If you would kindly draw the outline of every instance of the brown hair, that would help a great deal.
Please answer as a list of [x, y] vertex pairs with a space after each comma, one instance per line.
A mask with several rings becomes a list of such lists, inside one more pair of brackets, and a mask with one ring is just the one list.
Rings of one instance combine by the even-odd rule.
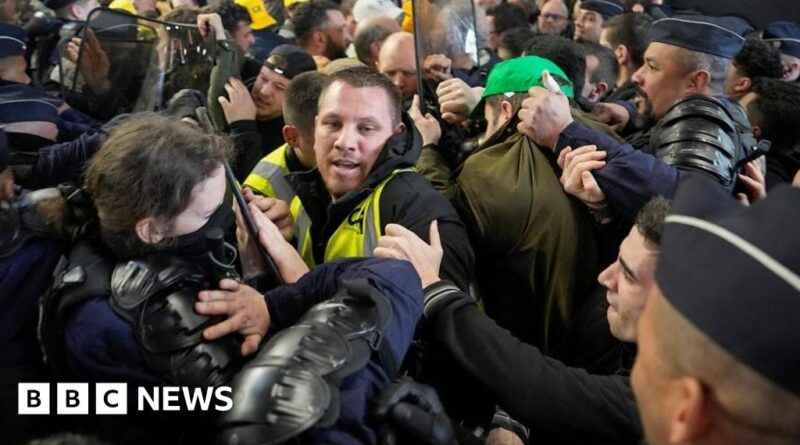
[[329, 81], [320, 94], [320, 104], [325, 94], [332, 84], [338, 81], [343, 82], [355, 88], [363, 88], [376, 87], [384, 90], [389, 98], [390, 102], [390, 112], [393, 124], [395, 125], [401, 122], [402, 105], [401, 93], [388, 77], [375, 71], [365, 66], [358, 66], [345, 69], [329, 75]]
[[206, 134], [196, 127], [173, 118], [153, 115], [132, 117], [116, 128], [91, 161], [86, 172], [84, 184], [96, 207], [102, 230], [130, 240], [135, 239], [134, 228], [136, 223], [143, 218], [151, 217], [168, 227], [172, 220], [189, 206], [193, 188], [213, 173], [223, 162], [231, 144], [224, 137]]

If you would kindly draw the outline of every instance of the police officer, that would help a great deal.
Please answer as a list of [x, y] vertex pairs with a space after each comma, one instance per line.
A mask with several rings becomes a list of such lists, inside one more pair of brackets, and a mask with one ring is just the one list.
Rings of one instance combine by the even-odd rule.
[[595, 42], [599, 42], [605, 20], [625, 12], [623, 5], [616, 0], [585, 0], [580, 2], [577, 14], [574, 18], [575, 24], [574, 40], [585, 40]]
[[[691, 172], [699, 173], [710, 178], [725, 189], [732, 191], [736, 183], [736, 172], [742, 159], [753, 152], [755, 144], [744, 109], [721, 97], [730, 61], [741, 49], [745, 38], [732, 27], [740, 22], [718, 18], [695, 16], [689, 18], [678, 17], [659, 20], [653, 24], [651, 41], [645, 54], [645, 64], [633, 77], [641, 98], [636, 101], [642, 113], [649, 113], [659, 124], [653, 128], [649, 147], [644, 148], [657, 156], [611, 141], [608, 137], [574, 123], [569, 114], [566, 98], [542, 89], [532, 90], [531, 97], [521, 105], [519, 129], [540, 146], [551, 147], [558, 153], [567, 146], [574, 148], [594, 144], [598, 147], [597, 160], [605, 159], [606, 165], [594, 173], [601, 188], [609, 191], [609, 202], [617, 213], [631, 219], [638, 209], [654, 195], [672, 196], [681, 175]], [[727, 135], [721, 143], [709, 143], [703, 136], [704, 131], [722, 131]], [[676, 138], [679, 133], [687, 137]]]
[[800, 78], [800, 25], [787, 21], [772, 22], [766, 29], [763, 34], [763, 39], [779, 48], [784, 69], [783, 76], [784, 80], [792, 82], [797, 82]]
[[666, 218], [661, 257], [655, 275], [656, 282], [639, 323], [638, 353], [631, 379], [648, 443], [692, 444], [767, 444], [800, 443], [800, 382], [797, 371], [800, 354], [796, 317], [800, 310], [800, 262], [797, 253], [800, 241], [796, 226], [800, 213], [800, 190], [784, 186], [777, 188], [760, 205], [746, 208], [717, 195], [703, 184], [686, 182], [676, 197], [673, 214]]
[[41, 87], [51, 79], [51, 71], [59, 62], [60, 53], [67, 42], [77, 35], [91, 11], [101, 6], [97, 0], [49, 0], [42, 3], [54, 12], [57, 19], [51, 20], [42, 15], [37, 17], [39, 22], [32, 30], [32, 39], [31, 66], [34, 77], [34, 84]]
[[[137, 425], [137, 418], [127, 417], [119, 424], [103, 419], [98, 426], [126, 443], [166, 443], [186, 432], [204, 443], [213, 424], [224, 443], [278, 443], [306, 433], [305, 443], [373, 443], [375, 433], [366, 424], [367, 396], [391, 382], [404, 355], [421, 312], [421, 287], [409, 264], [375, 259], [337, 263], [311, 271], [297, 284], [277, 260], [284, 281], [295, 284], [281, 287], [266, 295], [244, 283], [242, 277], [255, 276], [249, 283], [257, 285], [260, 266], [252, 259], [256, 241], [243, 241], [240, 250], [226, 242], [234, 226], [234, 213], [227, 199], [223, 163], [229, 144], [224, 138], [203, 134], [194, 126], [176, 120], [137, 116], [119, 126], [86, 170], [86, 192], [95, 205], [99, 232], [87, 234], [73, 247], [57, 271], [54, 288], [43, 301], [42, 339], [50, 361], [61, 376], [85, 381], [108, 380], [142, 385], [233, 386], [233, 407], [214, 424], [154, 414], [149, 424]], [[261, 211], [259, 199], [252, 199], [249, 206], [272, 254], [281, 235]], [[261, 345], [268, 328], [277, 334]], [[310, 429], [324, 416], [324, 427]], [[244, 365], [244, 357], [261, 351]], [[144, 199], [123, 199], [133, 194]]]

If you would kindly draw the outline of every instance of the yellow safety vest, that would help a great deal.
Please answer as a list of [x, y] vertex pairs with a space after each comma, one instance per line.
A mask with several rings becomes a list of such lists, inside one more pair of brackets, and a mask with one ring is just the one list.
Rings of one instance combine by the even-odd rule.
[[302, 252], [303, 245], [308, 242], [307, 237], [310, 227], [310, 219], [306, 213], [299, 198], [284, 176], [290, 173], [286, 160], [286, 150], [292, 149], [285, 143], [262, 159], [244, 181], [244, 186], [250, 187], [265, 196], [280, 199], [290, 204], [290, 212], [294, 221], [294, 230], [298, 243], [296, 247]]
[[[340, 225], [327, 242], [325, 250], [324, 262], [328, 262], [342, 258], [373, 256], [373, 250], [378, 246], [378, 240], [383, 234], [382, 224], [380, 220], [380, 198], [387, 183], [398, 174], [417, 170], [413, 168], [396, 169], [379, 184], [349, 215]], [[313, 253], [313, 245], [310, 234], [310, 223], [307, 232], [298, 238], [298, 248], [305, 262], [312, 268], [315, 264]]]

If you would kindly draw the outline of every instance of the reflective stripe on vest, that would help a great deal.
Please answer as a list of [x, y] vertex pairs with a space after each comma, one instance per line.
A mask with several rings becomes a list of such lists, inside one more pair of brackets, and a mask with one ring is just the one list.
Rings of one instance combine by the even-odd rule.
[[[412, 172], [417, 170], [413, 168], [396, 169], [380, 183], [371, 194], [364, 199], [348, 216], [340, 225], [327, 242], [324, 257], [325, 263], [341, 258], [372, 256], [374, 250], [378, 245], [378, 241], [382, 235], [382, 227], [380, 219], [380, 198], [387, 183], [398, 174], [406, 172]], [[315, 265], [309, 227], [302, 244], [298, 245], [303, 259], [310, 265]]]
[[295, 198], [296, 194], [291, 186], [285, 178], [289, 171], [286, 161], [286, 150], [290, 149], [286, 143], [263, 158], [246, 178], [244, 185], [252, 188], [265, 196], [270, 197], [277, 198], [289, 203]]

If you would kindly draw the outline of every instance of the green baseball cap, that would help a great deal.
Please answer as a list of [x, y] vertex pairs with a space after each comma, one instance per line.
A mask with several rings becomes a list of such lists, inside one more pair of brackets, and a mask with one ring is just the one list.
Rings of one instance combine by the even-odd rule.
[[545, 88], [542, 78], [543, 72], [547, 70], [565, 95], [570, 98], [574, 98], [574, 92], [572, 84], [566, 75], [556, 64], [549, 60], [538, 56], [524, 56], [507, 60], [496, 64], [489, 74], [481, 100], [470, 114], [474, 117], [483, 115], [484, 104], [487, 97], [502, 94], [526, 93], [531, 87], [539, 86]]

